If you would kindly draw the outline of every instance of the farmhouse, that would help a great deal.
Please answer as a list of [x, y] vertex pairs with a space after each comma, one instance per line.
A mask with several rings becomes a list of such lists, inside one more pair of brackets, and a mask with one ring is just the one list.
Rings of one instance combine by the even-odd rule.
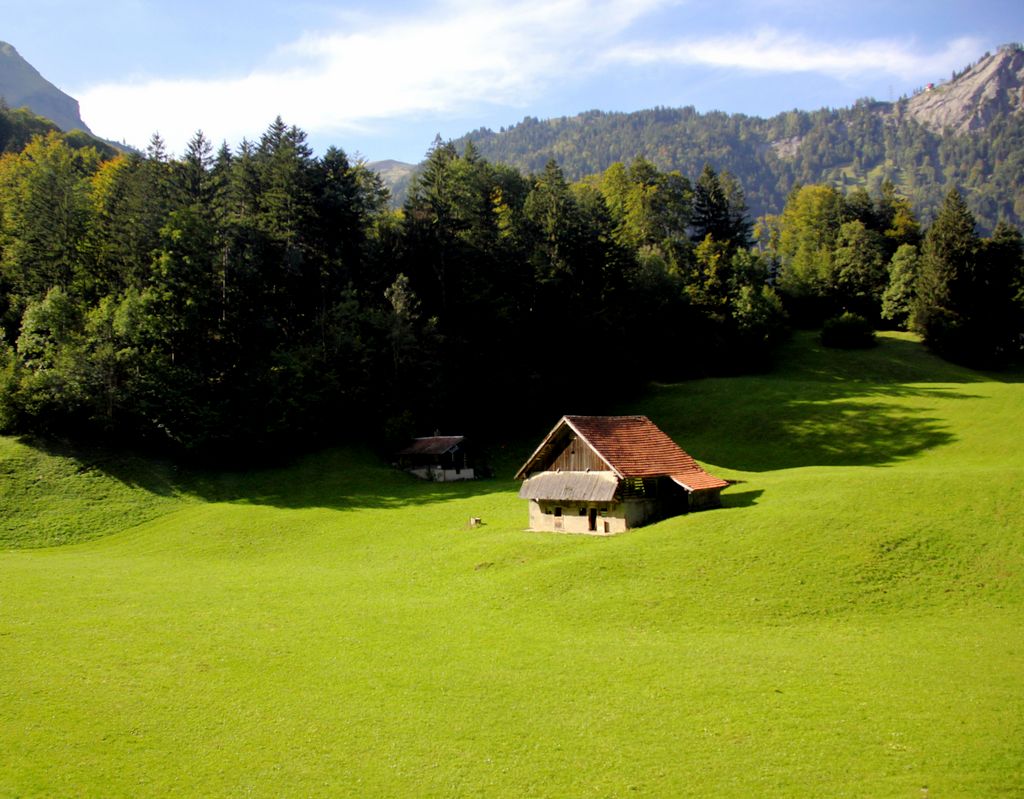
[[409, 446], [397, 453], [399, 467], [423, 479], [441, 482], [474, 479], [475, 473], [469, 456], [465, 437], [457, 435], [451, 436], [436, 436], [414, 438]]
[[563, 416], [515, 476], [524, 481], [518, 496], [529, 501], [529, 529], [598, 534], [612, 534], [679, 514], [720, 506], [720, 492], [729, 483], [704, 471], [696, 462], [645, 416]]

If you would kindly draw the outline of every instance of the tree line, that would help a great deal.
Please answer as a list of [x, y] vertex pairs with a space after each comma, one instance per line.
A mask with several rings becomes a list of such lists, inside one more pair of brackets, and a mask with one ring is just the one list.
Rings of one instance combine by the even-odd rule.
[[978, 236], [976, 220], [956, 188], [947, 193], [934, 221], [923, 234], [908, 201], [897, 194], [893, 183], [886, 181], [874, 199], [861, 187], [842, 194], [832, 186], [820, 184], [794, 187], [781, 214], [762, 219], [758, 231], [763, 251], [773, 262], [777, 285], [795, 322], [815, 324], [843, 312], [857, 315], [869, 325], [896, 327], [916, 331], [932, 349], [946, 357], [975, 367], [999, 367], [1019, 356], [1024, 332], [1024, 265], [1020, 230], [1000, 219], [989, 237]]
[[[173, 158], [156, 136], [146, 152], [108, 156], [48, 132], [0, 159], [0, 425], [7, 430], [95, 436], [206, 456], [262, 454], [336, 440], [372, 440], [390, 445], [422, 430], [499, 431], [567, 412], [606, 412], [610, 401], [654, 378], [666, 380], [767, 368], [773, 347], [785, 334], [787, 309], [799, 319], [847, 306], [882, 319], [882, 303], [934, 303], [937, 319], [959, 337], [965, 329], [949, 297], [962, 297], [966, 283], [946, 280], [947, 295], [927, 276], [932, 250], [905, 203], [891, 189], [876, 199], [854, 195], [837, 199], [836, 228], [813, 253], [806, 244], [821, 214], [805, 210], [800, 188], [780, 217], [752, 226], [740, 182], [705, 165], [695, 180], [638, 158], [572, 184], [553, 160], [531, 175], [485, 160], [474, 147], [436, 141], [400, 210], [392, 210], [378, 176], [334, 147], [317, 158], [302, 131], [277, 119], [257, 140], [215, 150], [200, 132]], [[897, 269], [919, 245], [908, 290], [895, 299]], [[971, 240], [976, 265], [995, 251], [989, 240]], [[905, 317], [929, 330], [932, 318], [917, 309]], [[866, 262], [862, 238], [880, 249]]]

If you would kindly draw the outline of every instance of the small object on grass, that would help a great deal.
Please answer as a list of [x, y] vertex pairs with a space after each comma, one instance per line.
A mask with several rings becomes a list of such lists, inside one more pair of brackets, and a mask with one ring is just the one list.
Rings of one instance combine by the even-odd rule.
[[469, 528], [476, 528], [482, 526], [484, 523], [481, 517], [471, 517], [469, 521]]

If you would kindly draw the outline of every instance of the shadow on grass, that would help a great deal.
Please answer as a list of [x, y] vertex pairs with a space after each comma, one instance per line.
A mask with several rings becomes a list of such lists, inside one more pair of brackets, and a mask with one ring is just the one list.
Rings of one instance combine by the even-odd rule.
[[75, 445], [62, 440], [22, 437], [19, 442], [46, 455], [64, 460], [80, 473], [99, 471], [131, 487], [165, 497], [193, 497], [204, 501], [264, 505], [294, 509], [318, 507], [333, 509], [393, 508], [481, 496], [516, 489], [512, 483], [495, 479], [442, 483], [424, 481], [389, 466], [369, 449], [339, 448], [303, 456], [277, 467], [255, 468], [251, 470], [207, 470], [179, 465], [170, 461], [94, 447]]
[[942, 404], [980, 398], [964, 386], [995, 381], [1016, 382], [1020, 375], [987, 375], [942, 361], [929, 353], [919, 342], [897, 334], [882, 336], [879, 347], [858, 351], [823, 349], [810, 334], [797, 334], [779, 370], [763, 376], [704, 380], [691, 383], [655, 386], [644, 405], [645, 412], [696, 458], [722, 467], [755, 472], [807, 466], [852, 466], [892, 464], [957, 440], [955, 428], [942, 416]]
[[178, 467], [171, 463], [160, 459], [142, 456], [119, 449], [109, 449], [93, 444], [81, 444], [58, 438], [49, 438], [33, 435], [24, 435], [17, 438], [19, 443], [45, 456], [62, 460], [77, 473], [83, 475], [93, 472], [99, 472], [114, 478], [129, 487], [136, 488], [164, 497], [179, 496], [184, 493]]
[[779, 368], [766, 377], [770, 379], [811, 379], [829, 382], [848, 382], [873, 383], [896, 387], [906, 384], [961, 384], [997, 380], [1016, 382], [1016, 374], [1011, 372], [995, 375], [980, 372], [945, 360], [933, 354], [915, 337], [907, 333], [887, 332], [879, 334], [877, 346], [863, 349], [846, 349], [830, 348], [822, 346], [815, 331], [797, 331], [783, 347], [779, 355]]
[[763, 489], [734, 491], [732, 488], [722, 492], [722, 507], [727, 509], [734, 508], [746, 508], [751, 507], [757, 504], [764, 491]]
[[369, 449], [339, 448], [303, 457], [284, 467], [243, 473], [237, 472], [197, 473], [191, 476], [190, 491], [208, 501], [249, 503], [294, 509], [320, 507], [339, 510], [363, 508], [396, 508], [477, 497], [507, 491], [515, 487], [497, 478], [445, 483], [424, 481], [388, 465]]
[[[955, 431], [941, 413], [941, 404], [975, 398], [963, 385], [993, 381], [1020, 382], [1024, 374], [983, 374], [937, 359], [915, 340], [900, 334], [884, 334], [877, 348], [859, 351], [823, 349], [811, 333], [797, 333], [779, 358], [779, 368], [767, 375], [700, 380], [670, 385], [655, 385], [640, 399], [617, 412], [646, 414], [695, 457], [724, 468], [755, 472], [806, 466], [888, 465], [955, 441]], [[286, 508], [320, 507], [338, 509], [405, 507], [514, 491], [510, 468], [496, 479], [455, 483], [427, 483], [390, 467], [369, 449], [340, 448], [306, 456], [278, 468], [261, 468], [248, 471], [205, 471], [158, 460], [27, 439], [24, 443], [50, 454], [71, 459], [80, 471], [98, 469], [133, 487], [164, 496], [192, 496], [206, 501], [260, 504]], [[538, 429], [534, 440], [512, 442], [500, 461], [519, 464], [547, 431]], [[759, 491], [724, 492], [725, 507], [744, 507], [757, 503]]]

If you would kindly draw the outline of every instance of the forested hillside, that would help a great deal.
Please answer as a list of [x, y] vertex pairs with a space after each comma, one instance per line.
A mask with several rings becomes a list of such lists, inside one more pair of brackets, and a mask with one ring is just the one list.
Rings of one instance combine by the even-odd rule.
[[743, 186], [753, 216], [780, 212], [791, 189], [798, 184], [827, 183], [842, 189], [860, 185], [875, 193], [886, 179], [891, 180], [923, 220], [933, 219], [949, 189], [959, 189], [982, 229], [991, 231], [1000, 218], [1019, 226], [1024, 218], [1024, 117], [1021, 100], [1024, 83], [1024, 50], [1010, 44], [944, 82], [893, 103], [864, 99], [850, 108], [789, 111], [768, 119], [720, 112], [699, 113], [693, 108], [658, 108], [630, 113], [587, 112], [576, 116], [545, 120], [529, 117], [505, 130], [478, 129], [455, 142], [458, 147], [471, 140], [486, 159], [537, 172], [553, 157], [570, 180], [603, 171], [614, 162], [642, 157], [664, 170], [678, 170], [685, 175], [697, 175], [705, 163], [733, 174]]
[[108, 158], [113, 157], [117, 151], [108, 143], [98, 139], [83, 130], [74, 130], [68, 133], [60, 134], [60, 128], [50, 120], [39, 116], [24, 108], [10, 109], [0, 99], [0, 153], [20, 153], [34, 136], [49, 134], [55, 134], [71, 147], [77, 149], [88, 147], [94, 148], [100, 156]]
[[335, 147], [317, 158], [302, 131], [277, 119], [258, 140], [217, 150], [198, 132], [179, 158], [171, 158], [157, 136], [145, 153], [110, 156], [52, 130], [0, 159], [0, 430], [125, 440], [183, 453], [257, 455], [340, 440], [395, 444], [415, 432], [438, 428], [483, 434], [547, 420], [566, 411], [603, 412], [616, 397], [642, 390], [647, 381], [767, 369], [789, 318], [803, 326], [826, 323], [836, 346], [870, 345], [873, 327], [883, 323], [917, 330], [932, 348], [953, 360], [998, 367], [1019, 354], [1024, 322], [1024, 266], [1020, 231], [1003, 221], [984, 239], [958, 191], [947, 192], [933, 224], [923, 231], [909, 203], [888, 180], [875, 193], [812, 183], [790, 193], [783, 212], [752, 224], [741, 182], [705, 166], [695, 179], [637, 158], [571, 184], [553, 159], [531, 175], [483, 159], [474, 147], [436, 143], [400, 210], [391, 210], [379, 176]]
[[[391, 212], [378, 177], [336, 149], [314, 158], [302, 131], [276, 120], [258, 140], [215, 152], [200, 133], [175, 160], [156, 137], [147, 152], [104, 159], [93, 149], [74, 150], [56, 133], [34, 138], [22, 152], [0, 158], [0, 425], [9, 430], [127, 438], [181, 451], [261, 451], [334, 439], [400, 437], [432, 427], [493, 428], [505, 408], [547, 417], [568, 407], [597, 409], [612, 396], [636, 389], [652, 376], [680, 376], [762, 367], [782, 324], [781, 302], [767, 283], [769, 262], [747, 249], [749, 228], [740, 187], [709, 172], [698, 185], [640, 162], [621, 168], [601, 186], [570, 185], [553, 162], [531, 177], [444, 144], [434, 149], [401, 212]], [[693, 250], [712, 232], [715, 240]]]

